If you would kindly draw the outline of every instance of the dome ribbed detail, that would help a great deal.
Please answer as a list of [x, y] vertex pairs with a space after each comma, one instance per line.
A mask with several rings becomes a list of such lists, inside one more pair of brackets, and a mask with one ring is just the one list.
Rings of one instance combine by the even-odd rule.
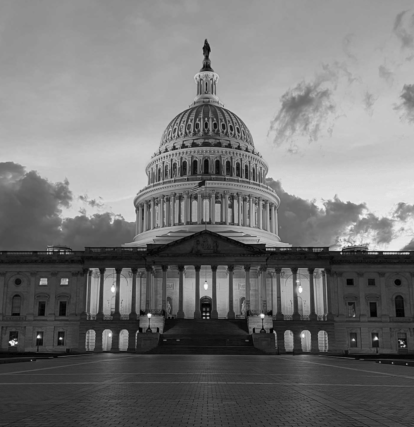
[[160, 146], [161, 149], [166, 145], [177, 142], [182, 143], [183, 140], [192, 140], [200, 138], [217, 139], [230, 139], [254, 149], [253, 139], [250, 132], [245, 124], [237, 115], [221, 106], [213, 104], [207, 105], [195, 105], [177, 115], [169, 124], [162, 135]]

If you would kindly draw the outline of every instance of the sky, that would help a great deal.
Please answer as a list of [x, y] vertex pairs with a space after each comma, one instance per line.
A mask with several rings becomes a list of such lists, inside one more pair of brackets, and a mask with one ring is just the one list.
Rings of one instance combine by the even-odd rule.
[[414, 139], [414, 8], [412, 1], [350, 0], [195, 1], [85, 0], [60, 1], [56, 0], [0, 0], [0, 249], [43, 249], [46, 244], [67, 244], [79, 249], [84, 246], [117, 245], [133, 240], [134, 195], [146, 185], [145, 166], [159, 145], [161, 135], [170, 121], [191, 104], [196, 94], [193, 76], [201, 69], [204, 38], [210, 42], [212, 67], [220, 76], [218, 95], [226, 107], [241, 117], [252, 133], [256, 148], [269, 164], [269, 182], [283, 200], [279, 212], [281, 239], [298, 247], [369, 242], [371, 249], [414, 249], [414, 181], [413, 177]]

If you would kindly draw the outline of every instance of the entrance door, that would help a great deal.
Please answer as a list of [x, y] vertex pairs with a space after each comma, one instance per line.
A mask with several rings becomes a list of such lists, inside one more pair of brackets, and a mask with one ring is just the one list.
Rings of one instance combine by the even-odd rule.
[[212, 306], [211, 299], [207, 297], [203, 297], [202, 299], [201, 297], [200, 304], [201, 318], [205, 320], [207, 320], [211, 318], [211, 314]]

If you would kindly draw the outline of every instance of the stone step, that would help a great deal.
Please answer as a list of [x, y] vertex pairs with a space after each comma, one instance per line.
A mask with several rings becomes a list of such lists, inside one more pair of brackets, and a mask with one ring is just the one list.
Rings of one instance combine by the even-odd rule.
[[248, 335], [247, 322], [246, 320], [238, 320], [216, 319], [205, 320], [191, 319], [167, 319], [165, 322], [164, 331], [164, 335], [218, 335], [216, 334], [225, 335]]
[[239, 346], [187, 346], [183, 347], [167, 346], [158, 346], [145, 354], [205, 354], [228, 355], [261, 355], [266, 354], [258, 349], [252, 346], [245, 347]]
[[180, 335], [162, 335], [160, 338], [160, 345], [165, 346], [251, 346], [253, 345], [251, 337], [247, 335], [242, 337], [238, 336], [220, 335], [197, 336], [193, 335], [186, 336]]

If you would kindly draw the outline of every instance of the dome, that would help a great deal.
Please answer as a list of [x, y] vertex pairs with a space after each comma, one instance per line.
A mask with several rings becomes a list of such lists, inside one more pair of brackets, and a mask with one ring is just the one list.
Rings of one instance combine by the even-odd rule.
[[197, 139], [216, 139], [225, 142], [226, 138], [231, 142], [239, 144], [244, 148], [254, 149], [253, 139], [250, 132], [245, 124], [237, 115], [218, 104], [195, 104], [179, 114], [169, 123], [162, 136], [160, 145], [160, 149], [168, 145], [174, 145], [177, 141], [179, 146], [186, 141], [190, 142]]

